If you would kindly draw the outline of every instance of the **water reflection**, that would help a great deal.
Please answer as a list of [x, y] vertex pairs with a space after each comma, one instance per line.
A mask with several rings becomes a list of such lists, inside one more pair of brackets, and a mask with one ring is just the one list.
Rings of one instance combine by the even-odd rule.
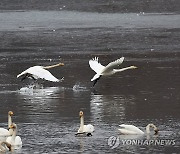
[[19, 102], [21, 102], [20, 108], [23, 108], [24, 118], [26, 117], [28, 122], [38, 122], [38, 123], [44, 120], [44, 117], [40, 115], [46, 115], [46, 117], [49, 113], [51, 116], [47, 117], [47, 120], [53, 118], [53, 120], [57, 120], [52, 117], [53, 114], [56, 117], [57, 114], [56, 109], [59, 105], [57, 99], [59, 99], [60, 96], [63, 96], [64, 90], [64, 88], [62, 87], [46, 87], [42, 89], [38, 89], [28, 88], [25, 87], [20, 89], [17, 94]]
[[[118, 120], [119, 122], [124, 121], [125, 117], [126, 119], [127, 106], [135, 104], [135, 99], [137, 98], [133, 95], [104, 95], [91, 93], [91, 99], [90, 104], [92, 114], [93, 112], [94, 117], [98, 117], [101, 121], [107, 121], [111, 123], [112, 123]], [[108, 117], [108, 115], [112, 115], [113, 118]]]

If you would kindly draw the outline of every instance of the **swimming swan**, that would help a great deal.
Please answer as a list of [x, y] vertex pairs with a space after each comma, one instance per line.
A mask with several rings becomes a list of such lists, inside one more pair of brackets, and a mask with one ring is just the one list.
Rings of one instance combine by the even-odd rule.
[[134, 66], [131, 66], [119, 69], [115, 69], [117, 66], [118, 68], [120, 64], [124, 61], [124, 57], [122, 57], [112, 62], [111, 62], [106, 66], [101, 65], [98, 60], [98, 57], [96, 57], [90, 60], [89, 61], [90, 68], [96, 72], [96, 73], [92, 79], [90, 80], [93, 81], [94, 81], [93, 86], [95, 85], [102, 75], [103, 76], [109, 76], [115, 74], [115, 73], [124, 71], [130, 69], [134, 69], [138, 67]]
[[[0, 137], [6, 137], [12, 135], [13, 132], [12, 129], [7, 130], [7, 129], [4, 128], [0, 128]], [[10, 111], [8, 113], [8, 129], [12, 123], [12, 119], [13, 113], [14, 112]]]
[[[133, 125], [132, 125], [120, 124], [122, 125], [118, 125], [122, 128], [118, 129], [119, 130], [121, 134], [128, 135], [137, 135], [140, 134], [138, 135], [145, 134], [145, 132], [144, 132], [137, 127]], [[158, 131], [159, 131], [157, 127], [153, 124], [151, 123], [150, 125], [149, 123], [146, 127], [146, 133], [149, 134], [150, 134], [150, 128], [153, 128], [156, 135], [157, 133], [158, 135]]]
[[83, 111], [81, 111], [79, 112], [80, 120], [80, 127], [76, 135], [80, 134], [84, 134], [84, 133], [88, 135], [86, 136], [92, 136], [92, 134], [90, 133], [94, 132], [94, 126], [90, 124], [86, 125], [84, 125], [84, 116]]
[[20, 137], [15, 135], [17, 135], [17, 126], [14, 122], [11, 126], [10, 124], [10, 128], [13, 129], [13, 133], [11, 137], [10, 135], [6, 140], [6, 142], [7, 142], [13, 146], [20, 146], [21, 148], [22, 144], [22, 141]]

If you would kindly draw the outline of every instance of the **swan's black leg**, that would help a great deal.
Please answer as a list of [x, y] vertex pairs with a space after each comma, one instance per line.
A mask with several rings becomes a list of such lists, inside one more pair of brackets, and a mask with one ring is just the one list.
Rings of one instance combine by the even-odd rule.
[[76, 133], [75, 136], [82, 135], [84, 135], [86, 133], [84, 132], [80, 133]]
[[21, 79], [21, 81], [25, 80], [28, 76], [28, 73], [24, 75]]
[[91, 133], [87, 133], [87, 135], [84, 131], [83, 133], [76, 133], [75, 136], [81, 135], [79, 136], [83, 135], [84, 137], [84, 135], [89, 137], [93, 135]]
[[93, 83], [93, 88], [97, 82], [101, 77], [101, 75], [99, 78], [95, 79]]
[[87, 133], [88, 138], [89, 137], [93, 135], [91, 133]]

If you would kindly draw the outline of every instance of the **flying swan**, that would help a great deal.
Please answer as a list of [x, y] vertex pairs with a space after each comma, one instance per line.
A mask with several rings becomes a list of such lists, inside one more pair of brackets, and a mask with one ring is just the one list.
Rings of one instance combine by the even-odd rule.
[[13, 133], [11, 137], [10, 135], [6, 140], [6, 142], [12, 145], [13, 146], [15, 146], [15, 150], [17, 146], [20, 147], [22, 147], [22, 141], [20, 137], [21, 136], [17, 136], [17, 125], [14, 123], [13, 122], [10, 126], [10, 129], [13, 129]]
[[[0, 152], [6, 152], [8, 150], [11, 151], [11, 144], [7, 143], [7, 142], [0, 142]], [[6, 147], [8, 147], [6, 148]], [[7, 148], [8, 148], [8, 149]]]
[[134, 69], [138, 67], [134, 66], [130, 66], [125, 68], [118, 69], [114, 69], [117, 67], [124, 61], [124, 57], [122, 57], [112, 62], [111, 62], [106, 66], [101, 65], [98, 60], [98, 57], [96, 57], [94, 58], [90, 60], [89, 59], [89, 64], [92, 70], [93, 70], [97, 73], [94, 76], [91, 80], [92, 81], [94, 81], [93, 86], [95, 85], [102, 75], [103, 76], [109, 76], [115, 74], [115, 73], [124, 71], [130, 69]]
[[[7, 137], [11, 135], [12, 135], [13, 131], [12, 129], [6, 130], [8, 129], [3, 128], [0, 128], [0, 137]], [[12, 119], [13, 113], [14, 112], [10, 111], [8, 113], [8, 128], [9, 128], [12, 123]]]
[[83, 111], [81, 111], [79, 112], [80, 120], [80, 127], [77, 133], [76, 134], [76, 135], [81, 134], [86, 134], [88, 136], [92, 136], [92, 134], [90, 133], [94, 132], [94, 126], [90, 124], [86, 125], [84, 125], [84, 116]]
[[22, 80], [24, 80], [26, 78], [31, 78], [35, 80], [40, 79], [38, 78], [53, 82], [58, 82], [62, 80], [60, 80], [55, 77], [47, 70], [45, 69], [48, 69], [60, 66], [64, 66], [64, 63], [59, 63], [54, 65], [48, 66], [34, 66], [29, 68], [18, 75], [17, 74], [17, 78], [21, 77], [19, 76], [23, 76]]
[[[121, 134], [128, 135], [141, 135], [145, 134], [145, 132], [144, 132], [137, 127], [133, 125], [132, 125], [120, 124], [122, 125], [118, 125], [122, 128], [118, 129], [119, 130]], [[151, 123], [152, 124], [148, 124], [146, 127], [146, 133], [148, 134], [150, 134], [150, 128], [154, 128], [153, 129], [155, 133], [155, 135], [158, 134], [158, 130], [159, 131], [157, 127], [153, 124]]]

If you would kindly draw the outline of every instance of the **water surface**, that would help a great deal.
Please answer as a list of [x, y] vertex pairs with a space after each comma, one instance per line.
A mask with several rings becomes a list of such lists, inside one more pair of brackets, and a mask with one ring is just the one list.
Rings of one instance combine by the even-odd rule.
[[[26, 11], [16, 12], [6, 11], [0, 13], [0, 34], [1, 38], [0, 43], [0, 57], [1, 61], [0, 70], [0, 101], [1, 103], [0, 114], [1, 127], [7, 127], [7, 112], [11, 109], [14, 113], [13, 121], [17, 123], [19, 129], [18, 134], [22, 138], [23, 146], [19, 153], [78, 153], [87, 153], [91, 152], [96, 153], [118, 153], [122, 152], [141, 153], [179, 153], [179, 130], [180, 122], [179, 108], [180, 90], [179, 86], [180, 78], [180, 63], [179, 14], [159, 13], [144, 14], [130, 13], [117, 13], [113, 14], [105, 13], [91, 13], [67, 11]], [[44, 88], [36, 89], [26, 89], [28, 81], [21, 82], [16, 76], [24, 70], [33, 65], [41, 65], [45, 66], [59, 62], [64, 62], [66, 66], [59, 68], [55, 68], [51, 70], [52, 74], [58, 78], [64, 77], [64, 81], [59, 83], [41, 82]], [[110, 77], [102, 77], [93, 89], [90, 80], [95, 73], [89, 68], [88, 61], [95, 56], [98, 56], [101, 63], [105, 65], [112, 61], [124, 56], [125, 60], [121, 67], [126, 67], [132, 65], [136, 65], [138, 69], [120, 73]], [[147, 139], [147, 136], [133, 136], [128, 137], [119, 134], [118, 129], [118, 125], [123, 123], [136, 125], [143, 130], [148, 123], [153, 123], [158, 126], [160, 131], [158, 136], [150, 135]], [[92, 137], [74, 137], [79, 127], [79, 119], [78, 112], [83, 109], [85, 116], [85, 123], [91, 123], [96, 127]], [[122, 141], [126, 139], [134, 139], [145, 140], [150, 138], [152, 140], [174, 140], [176, 145], [131, 145], [127, 144], [123, 145]], [[112, 136], [119, 137], [121, 143], [114, 149], [108, 145], [108, 139]]]

